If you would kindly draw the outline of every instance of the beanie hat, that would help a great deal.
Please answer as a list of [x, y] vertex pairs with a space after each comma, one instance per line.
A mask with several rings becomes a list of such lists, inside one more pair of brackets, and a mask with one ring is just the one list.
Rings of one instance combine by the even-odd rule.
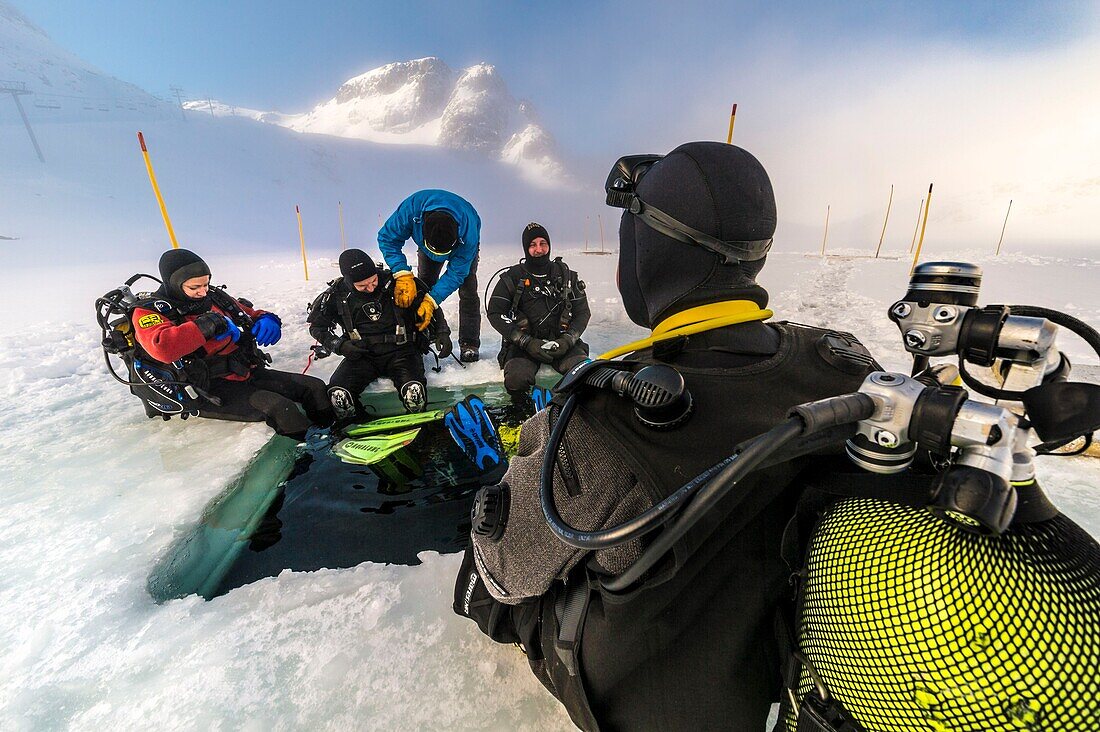
[[457, 242], [458, 234], [458, 224], [451, 214], [444, 210], [434, 210], [425, 212], [423, 222], [423, 231], [425, 243], [433, 252], [442, 254], [450, 252]]
[[522, 236], [522, 242], [525, 256], [529, 256], [527, 250], [533, 240], [537, 238], [545, 238], [548, 244], [550, 243], [550, 237], [547, 231], [542, 225], [535, 222], [530, 222], [524, 229]]
[[379, 273], [378, 267], [374, 260], [362, 250], [355, 248], [343, 251], [339, 257], [339, 268], [345, 282], [350, 289], [354, 289], [354, 284], [365, 280]]

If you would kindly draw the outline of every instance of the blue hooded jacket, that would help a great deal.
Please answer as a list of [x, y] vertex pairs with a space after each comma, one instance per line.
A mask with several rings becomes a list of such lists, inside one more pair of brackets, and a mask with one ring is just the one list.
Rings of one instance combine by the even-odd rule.
[[[401, 203], [378, 232], [379, 249], [388, 267], [395, 274], [412, 270], [403, 251], [404, 243], [411, 237], [421, 252], [434, 261], [447, 262], [445, 270], [429, 293], [438, 305], [458, 289], [468, 275], [478, 253], [480, 234], [480, 218], [471, 204], [456, 194], [444, 190], [428, 189], [413, 193]], [[458, 243], [448, 255], [437, 255], [424, 248], [423, 221], [424, 212], [434, 210], [448, 211], [458, 224]]]

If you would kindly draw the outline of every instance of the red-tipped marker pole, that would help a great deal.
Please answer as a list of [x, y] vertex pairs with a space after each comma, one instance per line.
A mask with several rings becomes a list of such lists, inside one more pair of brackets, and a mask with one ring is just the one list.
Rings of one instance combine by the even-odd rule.
[[142, 132], [138, 131], [137, 135], [151, 184], [161, 212], [173, 249], [178, 249], [179, 247], [166, 207], [157, 182], [151, 161]]
[[737, 108], [737, 104], [733, 103], [731, 111], [729, 125], [727, 139], [727, 144], [732, 144], [732, 139], [734, 127]]

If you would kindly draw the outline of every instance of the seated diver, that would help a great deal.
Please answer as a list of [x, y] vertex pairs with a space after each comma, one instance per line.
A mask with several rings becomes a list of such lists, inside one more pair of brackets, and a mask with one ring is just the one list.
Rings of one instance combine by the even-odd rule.
[[258, 347], [272, 345], [281, 339], [281, 321], [275, 314], [253, 308], [249, 302], [233, 298], [222, 289], [210, 286], [210, 268], [200, 257], [185, 248], [166, 251], [158, 261], [162, 285], [150, 298], [136, 304], [131, 318], [136, 343], [147, 357], [162, 365], [180, 364], [187, 381], [202, 395], [195, 403], [199, 417], [245, 422], [266, 421], [278, 434], [301, 440], [311, 425], [329, 426], [334, 420], [323, 382], [317, 378], [268, 368], [269, 359]]
[[[736, 519], [696, 526], [685, 538], [693, 550], [680, 567], [680, 545], [626, 592], [605, 591], [599, 580], [626, 571], [651, 535], [599, 551], [571, 548], [550, 530], [540, 504], [540, 473], [551, 428], [562, 411], [558, 399], [523, 426], [518, 451], [498, 489], [506, 496], [495, 526], [476, 522], [455, 590], [455, 612], [470, 617], [496, 642], [521, 644], [535, 676], [565, 705], [574, 723], [586, 730], [763, 730], [771, 704], [779, 699], [784, 658], [773, 629], [779, 607], [790, 594], [790, 571], [781, 558], [780, 540], [801, 489], [824, 458], [804, 458], [751, 472], [727, 498], [740, 497]], [[698, 141], [682, 145], [665, 156], [624, 157], [608, 179], [636, 186], [637, 207], [608, 196], [608, 202], [628, 209], [621, 218], [618, 287], [629, 318], [655, 335], [623, 349], [634, 364], [667, 364], [679, 370], [693, 398], [693, 412], [679, 428], [649, 429], [627, 400], [607, 391], [584, 392], [565, 432], [552, 478], [558, 510], [570, 524], [588, 532], [610, 527], [655, 506], [690, 479], [729, 456], [737, 443], [769, 430], [793, 405], [857, 390], [869, 368], [865, 349], [846, 335], [855, 357], [828, 346], [837, 335], [817, 328], [766, 322], [768, 293], [756, 282], [776, 227], [776, 203], [766, 171], [750, 153], [731, 145]]]
[[563, 374], [588, 357], [590, 347], [580, 339], [591, 317], [584, 284], [560, 258], [550, 259], [550, 236], [542, 225], [532, 222], [522, 232], [523, 259], [501, 274], [487, 305], [487, 316], [491, 324], [504, 338], [498, 360], [504, 372], [505, 387], [515, 404], [526, 407], [531, 403], [528, 394], [542, 365], [546, 364]]
[[410, 308], [398, 308], [394, 301], [394, 279], [389, 270], [379, 268], [372, 258], [360, 249], [349, 249], [341, 253], [339, 260], [341, 275], [311, 304], [307, 320], [311, 334], [328, 353], [335, 353], [345, 358], [329, 380], [329, 397], [339, 422], [345, 424], [365, 421], [367, 416], [359, 394], [379, 377], [390, 378], [404, 407], [410, 413], [424, 411], [428, 402], [423, 354], [427, 352], [428, 333], [436, 344], [439, 358], [446, 358], [452, 351], [450, 332], [441, 309], [434, 310], [426, 333], [416, 329], [416, 301]]

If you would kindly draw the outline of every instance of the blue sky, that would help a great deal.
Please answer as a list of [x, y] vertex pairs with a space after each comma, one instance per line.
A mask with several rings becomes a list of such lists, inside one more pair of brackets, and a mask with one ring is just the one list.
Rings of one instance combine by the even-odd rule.
[[[1071, 42], [1089, 29], [1092, 13], [1086, 3], [926, 2], [921, 3], [615, 2], [301, 2], [296, 0], [171, 2], [15, 0], [15, 4], [62, 45], [107, 72], [165, 97], [173, 84], [195, 98], [207, 95], [242, 106], [298, 112], [330, 97], [342, 80], [385, 63], [436, 54], [456, 69], [482, 60], [496, 64], [516, 96], [534, 100], [544, 122], [568, 150], [583, 157], [622, 139], [624, 124], [637, 125], [639, 140], [652, 137], [650, 128], [664, 127], [704, 92], [714, 99], [714, 128], [722, 130], [726, 108], [751, 86], [783, 83], [782, 69], [860, 66], [863, 49], [905, 48], [917, 63], [922, 54], [938, 47], [961, 47], [982, 53], [1020, 55]], [[732, 78], [734, 69], [753, 70], [753, 85]], [[771, 80], [758, 72], [766, 61]]]
[[457, 69], [480, 62], [495, 63], [514, 96], [532, 100], [545, 128], [556, 137], [568, 169], [587, 185], [598, 186], [612, 161], [623, 153], [666, 152], [687, 139], [725, 139], [730, 103], [739, 103], [735, 142], [755, 153], [770, 172], [790, 238], [809, 241], [819, 238], [826, 207], [831, 207], [831, 230], [854, 240], [877, 236], [889, 187], [896, 186], [894, 205], [915, 212], [931, 181], [938, 192], [932, 219], [959, 241], [984, 240], [998, 235], [1009, 198], [1015, 200], [1013, 232], [1040, 241], [1100, 241], [1100, 75], [1100, 5], [1085, 2], [1029, 3], [990, 0], [862, 3], [722, 2], [300, 2], [291, 0], [178, 2], [9, 0], [62, 46], [110, 74], [168, 98], [170, 85], [179, 85], [190, 98], [212, 97], [242, 107], [300, 113], [332, 97], [342, 81], [385, 63], [435, 55]]

